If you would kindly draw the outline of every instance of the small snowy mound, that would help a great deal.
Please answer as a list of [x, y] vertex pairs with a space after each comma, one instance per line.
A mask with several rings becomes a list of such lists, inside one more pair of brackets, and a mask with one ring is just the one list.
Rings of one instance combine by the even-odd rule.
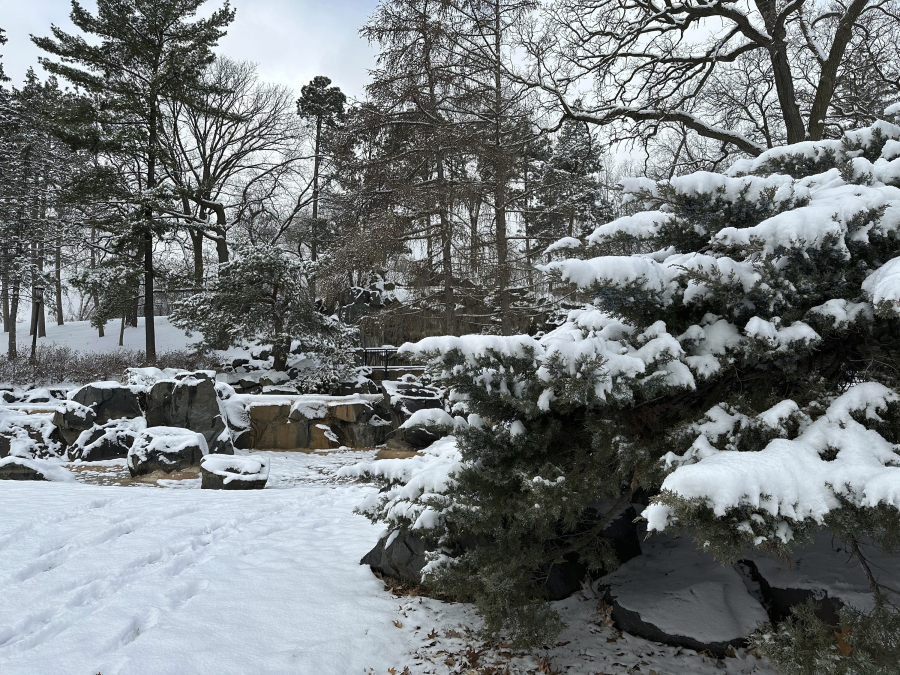
[[228, 490], [257, 489], [262, 489], [268, 480], [269, 470], [269, 460], [264, 458], [245, 457], [221, 455], [207, 455], [201, 461], [201, 474], [202, 480], [201, 489], [224, 489]]
[[167, 473], [193, 466], [198, 466], [203, 457], [208, 453], [206, 441], [203, 435], [186, 429], [174, 427], [157, 426], [147, 428], [138, 435], [128, 454], [127, 463], [132, 476], [145, 475], [158, 470]]
[[47, 461], [37, 460], [21, 457], [10, 456], [0, 460], [0, 480], [56, 481], [61, 482], [73, 481], [75, 479], [70, 472], [57, 464]]

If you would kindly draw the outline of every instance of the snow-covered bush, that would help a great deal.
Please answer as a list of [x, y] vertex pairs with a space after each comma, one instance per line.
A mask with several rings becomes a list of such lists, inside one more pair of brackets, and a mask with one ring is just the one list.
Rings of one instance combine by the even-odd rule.
[[[584, 256], [551, 261], [541, 270], [593, 300], [544, 338], [481, 336], [430, 338], [400, 350], [424, 358], [450, 391], [456, 415], [475, 415], [456, 431], [462, 461], [448, 486], [434, 538], [448, 545], [465, 540], [464, 554], [432, 565], [432, 584], [478, 603], [491, 630], [507, 629], [522, 642], [541, 643], [559, 626], [540, 598], [541, 578], [552, 564], [576, 554], [591, 567], [609, 569], [616, 564], [600, 533], [606, 518], [639, 490], [651, 503], [644, 513], [651, 530], [675, 529], [693, 534], [700, 545], [728, 560], [753, 547], [783, 556], [825, 527], [865, 561], [861, 541], [896, 550], [900, 544], [900, 284], [900, 126], [883, 121], [837, 140], [803, 143], [770, 151], [753, 160], [741, 160], [726, 174], [702, 172], [665, 181], [628, 180], [624, 191], [643, 211], [598, 227], [580, 247], [560, 246], [556, 254]], [[889, 592], [872, 575], [878, 611], [887, 611]]]
[[219, 265], [218, 276], [211, 287], [183, 301], [169, 317], [172, 324], [189, 331], [200, 331], [203, 335], [202, 347], [219, 349], [254, 341], [271, 344], [275, 370], [284, 371], [292, 342], [298, 340], [329, 360], [329, 366], [340, 367], [350, 352], [351, 333], [336, 318], [323, 315], [317, 309], [307, 283], [312, 263], [302, 261], [294, 254], [269, 244], [246, 244], [237, 248], [231, 261]]

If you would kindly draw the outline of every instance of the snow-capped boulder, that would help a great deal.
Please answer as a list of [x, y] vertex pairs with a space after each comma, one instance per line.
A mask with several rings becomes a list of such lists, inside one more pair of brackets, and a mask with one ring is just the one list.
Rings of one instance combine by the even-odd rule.
[[45, 460], [37, 460], [21, 457], [10, 456], [0, 460], [0, 480], [52, 481], [71, 481], [75, 479], [70, 472], [61, 466]]
[[96, 416], [95, 422], [102, 425], [111, 420], [140, 417], [142, 413], [139, 398], [132, 388], [113, 381], [90, 383], [71, 394], [70, 399], [76, 403], [92, 408]]
[[154, 426], [145, 429], [139, 433], [127, 456], [127, 465], [132, 476], [145, 475], [157, 471], [169, 473], [191, 467], [198, 467], [202, 459], [208, 452], [204, 435], [182, 428], [163, 426]]
[[413, 449], [421, 449], [427, 447], [446, 434], [435, 427], [430, 427], [420, 424], [411, 427], [403, 425], [412, 415], [421, 410], [442, 409], [444, 405], [442, 389], [408, 381], [383, 381], [382, 385], [389, 401], [391, 421], [394, 428], [404, 427], [395, 433], [395, 438]]
[[426, 553], [434, 548], [428, 546], [425, 539], [415, 534], [394, 532], [381, 538], [373, 549], [361, 559], [360, 564], [369, 565], [372, 570], [382, 575], [416, 585], [421, 584], [422, 580], [422, 571], [426, 563]]
[[264, 458], [217, 455], [206, 455], [201, 462], [201, 489], [239, 490], [264, 489], [269, 473], [269, 461]]
[[202, 434], [211, 453], [216, 454], [234, 454], [233, 445], [221, 412], [212, 373], [207, 370], [176, 375], [175, 379], [159, 381], [152, 386], [147, 394], [146, 417], [148, 426], [167, 426], [188, 429]]
[[0, 457], [15, 456], [31, 458], [55, 457], [61, 455], [63, 445], [60, 441], [60, 435], [52, 421], [52, 416], [47, 413], [34, 413], [30, 414], [16, 411], [10, 411], [0, 417]]
[[57, 407], [52, 419], [53, 424], [59, 429], [59, 433], [63, 443], [67, 445], [73, 444], [85, 430], [92, 429], [97, 421], [97, 416], [93, 408], [74, 401], [66, 401]]
[[147, 427], [144, 418], [135, 418], [124, 420], [114, 420], [103, 425], [95, 426], [91, 429], [84, 431], [68, 449], [68, 458], [73, 461], [80, 460], [86, 462], [94, 462], [127, 457], [129, 451], [140, 432]]
[[607, 587], [607, 602], [612, 606], [612, 617], [621, 630], [657, 642], [723, 655], [728, 647], [740, 647], [759, 625], [768, 623], [769, 617], [757, 598], [751, 595], [741, 575], [733, 567], [722, 565], [708, 553], [698, 550], [691, 539], [655, 536], [645, 541], [643, 554], [622, 565], [618, 570], [602, 578], [601, 583]]

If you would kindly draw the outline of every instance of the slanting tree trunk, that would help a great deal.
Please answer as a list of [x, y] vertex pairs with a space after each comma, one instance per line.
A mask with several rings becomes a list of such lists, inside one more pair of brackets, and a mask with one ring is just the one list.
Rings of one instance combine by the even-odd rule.
[[[784, 120], [788, 144], [802, 142], [806, 137], [806, 130], [798, 103], [787, 45], [785, 22], [778, 20], [779, 8], [777, 0], [756, 0], [756, 4], [762, 16], [771, 39], [767, 47], [773, 72], [773, 80]], [[796, 3], [799, 10], [802, 3]]]

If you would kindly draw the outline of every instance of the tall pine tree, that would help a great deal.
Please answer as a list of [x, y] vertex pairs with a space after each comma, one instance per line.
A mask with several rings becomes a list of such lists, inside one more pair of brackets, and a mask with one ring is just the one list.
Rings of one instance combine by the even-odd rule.
[[53, 38], [32, 38], [37, 46], [60, 60], [40, 59], [46, 70], [99, 97], [101, 105], [96, 108], [97, 122], [115, 138], [116, 152], [128, 156], [140, 169], [130, 187], [130, 199], [136, 210], [129, 226], [140, 232], [144, 272], [144, 307], [147, 359], [152, 362], [156, 357], [154, 317], [154, 275], [153, 254], [154, 238], [165, 229], [164, 198], [160, 183], [160, 164], [165, 158], [160, 140], [161, 108], [165, 98], [191, 104], [200, 100], [203, 70], [214, 58], [213, 49], [235, 15], [227, 2], [207, 18], [193, 18], [206, 0], [97, 0], [97, 14], [92, 14], [74, 0], [70, 19], [84, 35], [71, 35], [56, 26], [52, 27]]

